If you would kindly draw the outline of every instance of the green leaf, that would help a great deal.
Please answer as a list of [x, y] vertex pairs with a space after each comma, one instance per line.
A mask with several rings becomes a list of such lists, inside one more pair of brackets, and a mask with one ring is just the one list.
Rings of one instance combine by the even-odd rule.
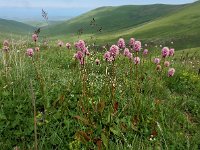
[[108, 139], [104, 133], [101, 133], [101, 137], [104, 145], [106, 148], [107, 150], [108, 148]]

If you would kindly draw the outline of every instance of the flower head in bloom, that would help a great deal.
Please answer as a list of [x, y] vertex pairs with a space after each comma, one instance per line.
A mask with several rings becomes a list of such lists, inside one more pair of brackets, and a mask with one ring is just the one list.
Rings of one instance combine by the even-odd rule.
[[141, 50], [141, 42], [139, 41], [135, 41], [134, 48], [135, 51], [138, 52]]
[[134, 37], [133, 39], [132, 37], [129, 42], [130, 47], [134, 47], [135, 41]]
[[146, 56], [148, 53], [148, 49], [146, 49], [143, 51], [143, 55]]
[[5, 46], [9, 47], [9, 43], [8, 40], [4, 40], [3, 45], [4, 46]]
[[32, 40], [35, 42], [37, 42], [38, 38], [38, 35], [37, 34], [33, 34], [32, 36]]
[[119, 39], [117, 44], [120, 49], [125, 48], [125, 40], [122, 38]]
[[169, 56], [174, 56], [175, 51], [172, 47], [169, 51]]
[[27, 49], [26, 54], [31, 57], [33, 57], [34, 53], [33, 49], [32, 48], [28, 48], [30, 49]]
[[162, 69], [161, 65], [157, 65], [156, 68], [157, 71], [161, 71]]
[[70, 43], [66, 43], [66, 48], [69, 49], [71, 48], [71, 44]]
[[140, 58], [139, 57], [135, 57], [134, 60], [135, 65], [141, 64], [140, 63]]
[[85, 47], [85, 42], [83, 40], [79, 40], [79, 41], [75, 43], [75, 47], [80, 50], [83, 50]]
[[77, 59], [81, 61], [81, 60], [84, 56], [82, 52], [83, 51], [78, 51], [75, 56], [76, 58]]
[[108, 60], [111, 56], [109, 51], [108, 51], [104, 54], [104, 58], [107, 62]]
[[119, 54], [119, 47], [115, 45], [113, 45], [111, 46], [109, 51], [111, 56], [114, 58]]
[[168, 71], [168, 77], [170, 77], [174, 76], [175, 70], [174, 68], [170, 68]]
[[159, 64], [160, 63], [160, 59], [159, 58], [155, 58], [154, 61], [155, 64]]
[[59, 47], [61, 47], [65, 44], [61, 41], [59, 41], [58, 44]]
[[129, 59], [132, 59], [133, 57], [132, 53], [130, 51], [127, 56]]
[[39, 47], [35, 47], [35, 51], [39, 52], [40, 50], [40, 48]]
[[95, 60], [96, 65], [99, 65], [100, 64], [100, 60], [98, 59]]
[[169, 48], [168, 47], [164, 47], [162, 50], [162, 57], [165, 58], [168, 56], [169, 56]]
[[129, 53], [130, 53], [128, 48], [125, 48], [124, 51], [124, 56], [126, 56], [127, 57]]
[[170, 66], [170, 62], [169, 61], [165, 61], [164, 64], [165, 67], [169, 67]]

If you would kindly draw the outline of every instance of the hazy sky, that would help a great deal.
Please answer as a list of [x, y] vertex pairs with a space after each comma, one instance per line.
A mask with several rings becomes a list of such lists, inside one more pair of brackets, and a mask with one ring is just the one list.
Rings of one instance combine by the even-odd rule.
[[102, 6], [110, 6], [132, 4], [138, 4], [136, 5], [143, 4], [152, 4], [156, 3], [175, 4], [181, 4], [186, 3], [193, 2], [196, 0], [0, 0], [0, 7], [24, 7], [28, 8], [33, 7], [37, 7], [42, 8], [40, 7], [47, 8], [94, 8]]

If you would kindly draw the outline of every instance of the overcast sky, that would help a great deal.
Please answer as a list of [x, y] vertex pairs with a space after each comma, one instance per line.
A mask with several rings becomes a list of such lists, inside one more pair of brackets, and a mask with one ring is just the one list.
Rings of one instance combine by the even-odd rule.
[[135, 5], [146, 4], [163, 3], [168, 4], [181, 4], [186, 3], [193, 2], [196, 0], [0, 0], [0, 7], [24, 7], [28, 8], [32, 7], [35, 8], [35, 7], [39, 8], [43, 7], [41, 8], [94, 8], [102, 6], [111, 6], [122, 5], [131, 4]]

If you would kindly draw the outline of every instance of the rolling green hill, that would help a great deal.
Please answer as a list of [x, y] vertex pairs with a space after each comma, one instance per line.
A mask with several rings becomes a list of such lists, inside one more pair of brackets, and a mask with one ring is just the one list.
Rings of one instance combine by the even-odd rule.
[[166, 44], [172, 41], [174, 42], [179, 49], [185, 48], [198, 47], [200, 46], [200, 41], [199, 43], [200, 35], [200, 2], [196, 2], [194, 3], [189, 5], [178, 11], [177, 12], [162, 18], [134, 28], [124, 29], [114, 33], [112, 32], [106, 33], [103, 35], [99, 36], [99, 40], [103, 41], [107, 41], [109, 38], [109, 41], [113, 41], [119, 38], [120, 37], [129, 38], [132, 36], [137, 37], [147, 42], [152, 42], [152, 40], [155, 44], [158, 40], [161, 44]]
[[26, 34], [30, 32], [33, 32], [34, 30], [34, 28], [32, 26], [24, 24], [24, 23], [19, 22], [10, 20], [0, 19], [0, 33], [3, 34], [13, 33], [14, 34], [22, 34], [22, 33]]
[[[173, 12], [177, 11], [186, 5], [170, 5], [156, 4], [154, 5], [143, 5], [139, 6], [137, 5], [133, 6], [131, 5], [115, 7], [102, 7], [91, 11], [80, 16], [65, 22], [58, 25], [51, 26], [49, 30], [46, 30], [49, 34], [54, 35], [64, 35], [64, 34], [77, 32], [77, 30], [81, 28], [83, 29], [83, 33], [91, 33], [95, 32], [98, 28], [102, 27], [102, 28], [104, 32], [109, 31], [115, 31], [121, 29], [132, 27], [157, 19]], [[90, 23], [93, 19], [94, 18], [98, 27], [95, 28], [95, 31], [91, 28]]]

